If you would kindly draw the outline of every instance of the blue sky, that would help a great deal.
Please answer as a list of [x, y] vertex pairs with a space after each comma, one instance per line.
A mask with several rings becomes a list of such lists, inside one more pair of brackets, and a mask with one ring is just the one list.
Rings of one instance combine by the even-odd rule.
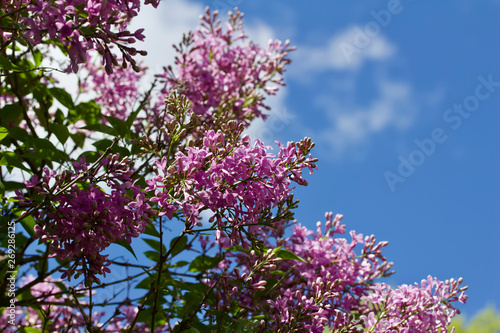
[[156, 12], [147, 7], [134, 24], [146, 28], [148, 56], [145, 61], [154, 71], [174, 59], [171, 44], [178, 41], [182, 33], [195, 27], [204, 6], [226, 11], [237, 5], [245, 14], [246, 31], [258, 42], [266, 43], [269, 38], [289, 39], [299, 49], [290, 56], [293, 60], [285, 77], [288, 86], [271, 100], [272, 112], [268, 123], [259, 122], [249, 130], [251, 134], [262, 138], [267, 142], [297, 140], [309, 135], [317, 144], [313, 154], [319, 158], [319, 170], [308, 179], [310, 186], [296, 190], [301, 203], [296, 215], [299, 222], [311, 228], [329, 211], [343, 214], [348, 229], [389, 241], [385, 254], [395, 265], [396, 274], [387, 281], [395, 285], [420, 281], [430, 275], [443, 279], [463, 277], [470, 297], [462, 311], [471, 316], [488, 304], [500, 305], [500, 229], [500, 179], [499, 174], [500, 84], [499, 1], [451, 1], [429, 2], [413, 0], [356, 2], [350, 1], [262, 1], [232, 0], [190, 1], [170, 0], [162, 3]]

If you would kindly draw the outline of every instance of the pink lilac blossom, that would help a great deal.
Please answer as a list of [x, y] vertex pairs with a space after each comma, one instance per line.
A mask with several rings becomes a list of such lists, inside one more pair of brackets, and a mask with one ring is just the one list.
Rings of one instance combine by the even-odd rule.
[[460, 312], [450, 304], [457, 301], [465, 305], [467, 297], [464, 293], [465, 287], [459, 287], [463, 279], [441, 281], [429, 276], [419, 284], [409, 285], [402, 285], [395, 289], [384, 283], [376, 283], [370, 286], [371, 293], [361, 298], [367, 302], [372, 310], [368, 314], [363, 316], [364, 326], [374, 332], [402, 332], [406, 333], [417, 332], [445, 332], [450, 324], [451, 318]]
[[[266, 208], [270, 208], [287, 199], [292, 189], [291, 180], [302, 186], [308, 183], [302, 178], [302, 169], [307, 168], [312, 172], [315, 167], [312, 155], [306, 156], [313, 144], [307, 139], [297, 144], [289, 142], [287, 146], [280, 145], [280, 151], [277, 158], [266, 151], [270, 148], [257, 139], [252, 146], [248, 135], [241, 137], [237, 133], [235, 141], [224, 135], [222, 131], [210, 131], [205, 132], [202, 147], [187, 147], [185, 152], [178, 152], [173, 163], [169, 165], [165, 156], [161, 161], [156, 161], [157, 175], [146, 182], [148, 186], [145, 191], [155, 191], [150, 202], [157, 202], [160, 210], [160, 215], [165, 215], [171, 219], [176, 210], [181, 209], [187, 226], [193, 226], [197, 223], [201, 212], [205, 210], [215, 212], [209, 220], [217, 225], [217, 239], [225, 235], [223, 229], [230, 225], [230, 238], [233, 243], [246, 242], [241, 230], [247, 225], [250, 233], [258, 233], [260, 229], [258, 225], [259, 214]], [[243, 126], [239, 126], [239, 132], [243, 131]]]
[[201, 16], [201, 23], [194, 33], [190, 33], [184, 40], [185, 45], [175, 46], [178, 55], [175, 61], [175, 74], [171, 69], [167, 69], [159, 77], [164, 79], [166, 83], [162, 93], [167, 95], [174, 91], [179, 91], [191, 101], [193, 113], [202, 116], [202, 121], [207, 124], [212, 124], [219, 119], [225, 121], [233, 119], [247, 126], [254, 117], [266, 117], [262, 110], [269, 108], [263, 104], [263, 94], [273, 95], [283, 83], [281, 76], [285, 70], [285, 66], [292, 61], [286, 56], [295, 48], [289, 46], [289, 42], [270, 41], [267, 50], [251, 42], [244, 42], [247, 38], [242, 27], [243, 14], [236, 10], [234, 14], [230, 13], [229, 21], [224, 30], [218, 18], [216, 10], [212, 15], [207, 7], [205, 15]]
[[[42, 0], [28, 1], [22, 0], [20, 1], [1, 1], [0, 6], [0, 12], [7, 16], [16, 17], [16, 21], [9, 21], [10, 27], [0, 31], [2, 40], [5, 42], [14, 37], [17, 31], [32, 45], [50, 42], [60, 46], [68, 55], [71, 61], [70, 69], [74, 72], [78, 72], [78, 64], [86, 62], [86, 53], [90, 50], [96, 50], [102, 55], [106, 70], [110, 74], [113, 70], [113, 65], [117, 64], [116, 55], [110, 51], [114, 44], [121, 51], [123, 59], [133, 67], [137, 66], [132, 57], [139, 53], [145, 54], [144, 50], [140, 51], [128, 45], [144, 40], [143, 29], [132, 32], [126, 30], [128, 24], [133, 17], [137, 16], [141, 6], [141, 0], [109, 0], [105, 1], [87, 0], [54, 0], [48, 1]], [[145, 2], [157, 7], [159, 0]]]
[[[293, 260], [273, 260], [267, 256], [257, 258], [253, 252], [228, 252], [218, 268], [223, 271], [235, 263], [238, 268], [227, 279], [233, 283], [238, 280], [241, 285], [228, 295], [220, 292], [216, 308], [220, 310], [236, 301], [247, 309], [252, 315], [267, 314], [270, 318], [267, 328], [274, 332], [323, 332], [325, 328], [330, 328], [335, 332], [350, 329], [354, 331], [362, 327], [371, 332], [445, 332], [451, 318], [458, 313], [454, 302], [465, 303], [467, 297], [464, 293], [465, 288], [459, 288], [462, 279], [443, 282], [430, 277], [419, 285], [411, 286], [404, 285], [394, 290], [389, 285], [375, 281], [393, 273], [389, 271], [392, 264], [380, 252], [387, 242], [376, 243], [374, 236], [364, 236], [353, 231], [350, 232], [351, 240], [333, 236], [346, 233], [345, 226], [340, 224], [343, 215], [334, 216], [327, 212], [324, 232], [319, 221], [316, 233], [303, 227], [296, 225], [291, 236], [284, 240], [282, 231], [268, 230], [268, 238], [263, 238], [269, 250], [277, 247], [269, 241], [275, 237], [279, 245], [304, 259], [304, 262]], [[282, 272], [287, 277], [274, 287], [275, 282], [280, 281], [280, 276], [274, 272]], [[257, 290], [263, 290], [271, 297], [260, 298]], [[348, 314], [361, 313], [360, 319], [354, 320]]]
[[[58, 174], [45, 167], [41, 180], [35, 174], [30, 181], [26, 181], [26, 187], [33, 190], [39, 195], [50, 198], [53, 203], [40, 210], [33, 213], [38, 223], [35, 227], [35, 237], [47, 245], [52, 256], [71, 263], [70, 268], [60, 270], [69, 281], [73, 274], [84, 275], [86, 284], [100, 281], [97, 275], [104, 275], [110, 272], [106, 256], [100, 253], [110, 245], [118, 241], [131, 242], [131, 238], [139, 236], [144, 230], [152, 213], [148, 202], [141, 190], [131, 179], [130, 161], [126, 158], [120, 160], [117, 154], [101, 160], [97, 169], [91, 171], [83, 158], [78, 162], [73, 162], [74, 171], [68, 171]], [[20, 204], [29, 205], [37, 204], [26, 199], [19, 190], [17, 196]], [[98, 184], [100, 181], [110, 187], [110, 193], [104, 192]], [[68, 182], [77, 181], [65, 191], [60, 191]], [[100, 168], [106, 169], [102, 175], [97, 174]], [[50, 182], [56, 182], [53, 186], [49, 187]]]

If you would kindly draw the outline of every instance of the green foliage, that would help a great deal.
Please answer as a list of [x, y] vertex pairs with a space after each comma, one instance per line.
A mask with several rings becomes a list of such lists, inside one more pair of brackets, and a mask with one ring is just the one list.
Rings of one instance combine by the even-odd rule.
[[457, 317], [452, 320], [452, 324], [450, 326], [455, 326], [455, 333], [500, 333], [500, 313], [492, 306], [488, 306], [468, 322], [464, 316]]

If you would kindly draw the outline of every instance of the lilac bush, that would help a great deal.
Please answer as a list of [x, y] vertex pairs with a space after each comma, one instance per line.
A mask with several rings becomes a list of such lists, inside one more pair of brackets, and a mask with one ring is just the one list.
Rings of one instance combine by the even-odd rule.
[[[244, 132], [254, 118], [266, 118], [265, 96], [277, 93], [292, 50], [289, 42], [271, 41], [266, 48], [252, 43], [244, 33], [241, 12], [230, 13], [226, 26], [207, 8], [196, 31], [187, 33], [176, 49], [175, 63], [156, 74], [150, 88], [142, 90], [140, 81], [148, 77], [146, 67], [135, 57], [143, 53], [130, 45], [143, 39], [143, 30], [128, 32], [128, 24], [144, 4], [158, 5], [158, 1], [21, 1], [0, 1], [0, 59], [0, 189], [2, 193], [0, 221], [0, 272], [10, 278], [1, 281], [0, 330], [11, 332], [69, 332], [447, 332], [451, 318], [458, 314], [457, 304], [466, 302], [462, 279], [441, 281], [430, 276], [419, 284], [392, 287], [382, 280], [392, 274], [391, 264], [381, 251], [389, 244], [350, 230], [348, 239], [341, 215], [326, 214], [326, 221], [312, 231], [295, 221], [294, 212], [298, 205], [292, 193], [296, 185], [307, 186], [303, 171], [313, 174], [317, 166], [311, 138], [279, 145], [276, 152], [259, 140], [252, 141]], [[50, 75], [53, 68], [78, 77], [78, 91], [72, 96]], [[51, 56], [55, 46], [67, 56], [70, 68], [60, 67]], [[111, 250], [116, 244], [130, 255], [114, 256]], [[147, 249], [136, 246], [140, 238]], [[16, 286], [11, 279], [23, 281]]]

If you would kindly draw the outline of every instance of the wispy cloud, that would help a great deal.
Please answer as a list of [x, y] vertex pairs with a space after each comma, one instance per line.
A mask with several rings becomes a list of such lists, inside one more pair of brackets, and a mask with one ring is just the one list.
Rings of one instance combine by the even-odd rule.
[[[366, 37], [361, 26], [354, 25], [346, 28], [326, 39], [326, 43], [321, 46], [299, 45], [294, 61], [291, 78], [307, 84], [318, 84], [320, 75], [323, 83], [327, 77], [329, 91], [325, 92], [325, 85], [320, 89], [321, 93], [313, 97], [316, 106], [323, 110], [326, 122], [321, 129], [298, 129], [305, 134], [314, 134], [315, 139], [330, 156], [338, 156], [347, 153], [359, 157], [374, 137], [388, 130], [405, 130], [413, 125], [419, 108], [418, 97], [409, 81], [396, 80], [387, 74], [393, 61], [397, 59], [397, 47], [382, 34]], [[363, 92], [367, 87], [367, 82], [374, 82], [371, 89], [375, 93], [369, 97], [361, 91], [361, 80], [363, 80]]]
[[338, 155], [343, 153], [350, 148], [358, 148], [366, 144], [373, 135], [389, 129], [404, 130], [412, 125], [417, 109], [415, 105], [415, 101], [413, 89], [409, 83], [398, 81], [382, 80], [377, 84], [378, 90], [378, 96], [365, 106], [362, 106], [350, 103], [340, 103], [333, 97], [323, 99], [322, 103], [325, 107], [325, 112], [330, 122], [329, 127], [323, 130], [317, 135], [319, 140], [328, 144], [332, 151]]
[[367, 60], [382, 61], [391, 58], [396, 52], [396, 47], [381, 35], [365, 40], [363, 44], [357, 43], [358, 39], [362, 37], [362, 28], [358, 26], [351, 26], [334, 35], [322, 46], [300, 46], [294, 55], [296, 70], [295, 72], [301, 75], [305, 73], [315, 73], [329, 69], [340, 70], [358, 70]]

